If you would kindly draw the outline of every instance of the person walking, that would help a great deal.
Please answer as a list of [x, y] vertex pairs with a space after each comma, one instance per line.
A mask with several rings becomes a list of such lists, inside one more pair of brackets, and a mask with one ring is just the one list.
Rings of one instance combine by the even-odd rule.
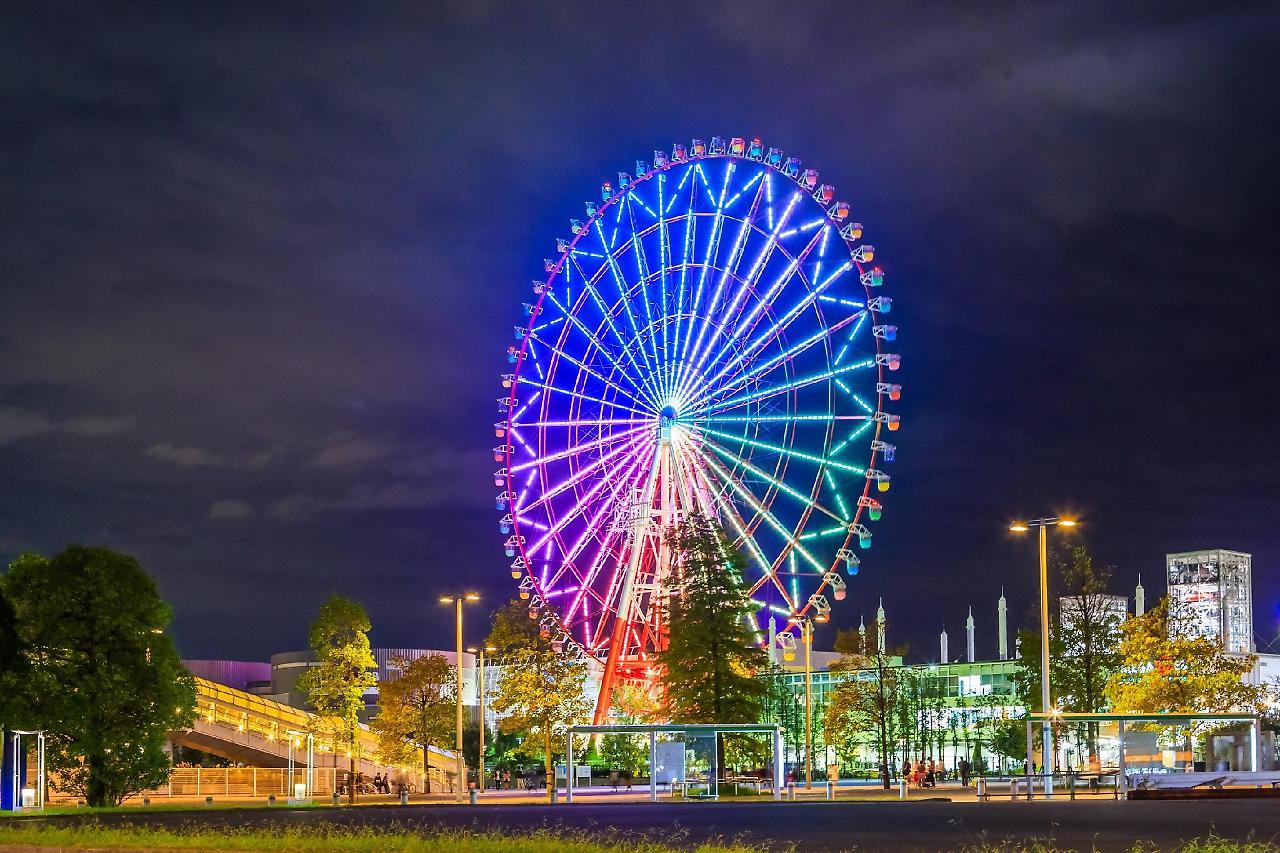
[[967, 758], [961, 758], [958, 764], [958, 770], [963, 787], [968, 787], [971, 770], [971, 764]]

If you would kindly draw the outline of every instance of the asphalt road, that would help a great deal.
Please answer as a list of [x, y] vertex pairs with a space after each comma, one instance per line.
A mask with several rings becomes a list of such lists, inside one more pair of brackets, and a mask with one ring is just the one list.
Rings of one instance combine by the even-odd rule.
[[[565, 826], [612, 836], [641, 835], [668, 843], [693, 845], [711, 839], [740, 839], [777, 850], [820, 851], [946, 851], [982, 843], [1050, 841], [1059, 849], [1127, 851], [1139, 840], [1162, 849], [1176, 849], [1181, 841], [1214, 833], [1225, 837], [1280, 842], [1280, 810], [1272, 800], [1237, 801], [992, 803], [906, 802], [759, 802], [659, 804], [581, 803], [572, 806], [524, 805], [491, 805], [473, 808], [452, 805], [372, 806], [336, 809], [226, 809], [184, 812], [134, 812], [100, 815], [99, 821], [175, 827], [189, 824], [247, 826], [317, 825], [327, 823], [429, 833], [438, 825], [519, 831], [542, 827]], [[82, 820], [77, 816], [14, 818], [18, 820]]]

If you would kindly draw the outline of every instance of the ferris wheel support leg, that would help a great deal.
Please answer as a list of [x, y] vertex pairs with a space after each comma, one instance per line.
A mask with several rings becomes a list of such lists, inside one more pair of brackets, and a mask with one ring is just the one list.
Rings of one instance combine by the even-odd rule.
[[632, 532], [628, 566], [618, 601], [618, 609], [613, 628], [608, 655], [606, 660], [593, 720], [593, 725], [603, 725], [607, 719], [618, 664], [627, 641], [634, 594], [634, 583], [641, 561], [647, 527], [649, 523], [649, 510], [652, 506], [662, 458], [662, 447], [655, 452], [640, 506], [645, 510], [636, 514], [632, 521]]

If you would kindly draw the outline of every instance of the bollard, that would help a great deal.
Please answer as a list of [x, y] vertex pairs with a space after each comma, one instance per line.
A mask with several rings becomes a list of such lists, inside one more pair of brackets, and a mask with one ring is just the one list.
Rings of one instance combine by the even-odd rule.
[[788, 794], [789, 800], [794, 801], [796, 800], [796, 787], [794, 782], [788, 783]]
[[149, 796], [144, 796], [142, 799], [142, 807], [149, 807], [151, 802]]
[[558, 788], [552, 788], [550, 792], [551, 796], [551, 804], [554, 805], [558, 804], [559, 800], [559, 793]]
[[270, 807], [276, 805], [276, 797], [274, 794], [270, 794], [267, 799], [267, 806]]
[[987, 800], [987, 787], [985, 778], [979, 777], [976, 783], [976, 794], [978, 801], [982, 802]]
[[205, 805], [210, 807], [213, 803], [213, 796], [205, 796]]
[[899, 797], [902, 801], [908, 799], [908, 786], [906, 778], [899, 780]]
[[340, 795], [336, 790], [332, 794], [331, 800], [332, 806], [336, 807], [340, 805]]
[[476, 806], [478, 802], [478, 792], [475, 788], [471, 788], [469, 792], [469, 804], [472, 806]]
[[400, 805], [405, 806], [409, 805], [409, 793], [407, 787], [401, 787], [399, 794], [399, 799]]
[[835, 787], [833, 782], [829, 781], [826, 784], [826, 800], [830, 801], [834, 799], [834, 793]]
[[1010, 797], [1011, 801], [1016, 801], [1018, 798], [1018, 781], [1016, 778], [1010, 780]]

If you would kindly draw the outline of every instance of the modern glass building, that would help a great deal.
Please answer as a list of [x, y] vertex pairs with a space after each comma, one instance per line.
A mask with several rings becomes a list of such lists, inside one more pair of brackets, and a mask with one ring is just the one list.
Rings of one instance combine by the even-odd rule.
[[1222, 549], [1205, 550], [1166, 554], [1167, 574], [1171, 613], [1175, 629], [1185, 634], [1210, 638], [1228, 652], [1246, 654], [1254, 652], [1251, 583], [1251, 555]]
[[[992, 772], [1003, 768], [1006, 762], [992, 747], [995, 724], [1004, 719], [1021, 716], [1024, 710], [1018, 703], [1015, 680], [1017, 660], [1005, 660], [935, 664], [904, 664], [896, 658], [892, 667], [907, 696], [900, 703], [904, 712], [894, 727], [892, 764], [899, 768], [904, 761], [932, 760], [952, 771], [961, 757], [984, 763]], [[831, 693], [842, 680], [858, 677], [874, 678], [873, 673], [840, 673], [824, 670], [812, 672], [812, 702], [815, 775], [824, 779], [828, 765], [838, 765], [843, 776], [863, 772], [872, 775], [880, 760], [873, 736], [869, 732], [866, 743], [859, 743], [851, 754], [838, 754], [834, 744], [827, 743], [823, 722]], [[789, 667], [778, 675], [767, 713], [783, 728], [786, 759], [792, 767], [803, 761], [805, 682], [804, 670]]]

